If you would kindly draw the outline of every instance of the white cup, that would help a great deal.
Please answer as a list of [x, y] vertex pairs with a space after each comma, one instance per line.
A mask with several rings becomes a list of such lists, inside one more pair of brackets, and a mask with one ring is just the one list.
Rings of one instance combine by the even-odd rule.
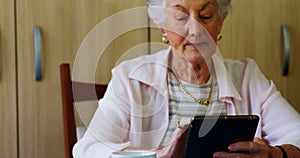
[[114, 152], [112, 153], [112, 157], [110, 158], [156, 158], [156, 152], [151, 151], [139, 150], [129, 150], [125, 151], [120, 151]]

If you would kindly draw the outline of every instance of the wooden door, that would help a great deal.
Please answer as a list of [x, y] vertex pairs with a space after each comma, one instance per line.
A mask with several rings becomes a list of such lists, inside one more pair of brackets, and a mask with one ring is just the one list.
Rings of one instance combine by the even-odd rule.
[[300, 73], [299, 69], [300, 65], [299, 61], [300, 57], [300, 28], [300, 11], [299, 9], [300, 5], [300, 1], [298, 0], [287, 0], [289, 1], [284, 1], [286, 4], [287, 8], [285, 11], [285, 15], [283, 22], [286, 23], [289, 29], [290, 37], [291, 48], [291, 52], [290, 65], [289, 74], [287, 77], [283, 77], [284, 82], [283, 83], [282, 89], [284, 93], [283, 94], [294, 107], [300, 112], [300, 99], [298, 91], [300, 88], [300, 83], [299, 85], [300, 77]]
[[[125, 9], [145, 5], [147, 1], [135, 0], [129, 0], [113, 1], [109, 0], [93, 1], [71, 0], [53, 0], [49, 1], [33, 0], [16, 0], [17, 12], [17, 32], [18, 38], [17, 43], [18, 53], [17, 57], [18, 61], [18, 88], [19, 128], [20, 158], [64, 158], [63, 136], [61, 102], [59, 72], [59, 64], [66, 61], [72, 65], [77, 57], [77, 53], [81, 44], [86, 38], [87, 34], [99, 23], [111, 15]], [[107, 81], [110, 77], [110, 69], [115, 63], [118, 58], [116, 56], [121, 54], [131, 47], [139, 43], [144, 43], [147, 39], [146, 29], [137, 29], [130, 32], [126, 32], [113, 41], [105, 50], [109, 54], [104, 64], [97, 64], [109, 73], [101, 73], [101, 76]], [[33, 28], [38, 25], [41, 29], [41, 63], [42, 77], [41, 81], [35, 81], [35, 71], [33, 33]], [[93, 57], [87, 48], [85, 55], [92, 58], [88, 58], [84, 61], [87, 65]], [[93, 41], [95, 45], [105, 39], [106, 36], [100, 36], [98, 40]], [[129, 18], [124, 20], [135, 20]], [[111, 28], [116, 27], [112, 25]]]
[[[298, 97], [297, 91], [300, 87], [299, 81], [300, 73], [296, 68], [300, 66], [297, 60], [300, 56], [298, 52], [300, 51], [300, 47], [298, 43], [300, 36], [300, 22], [299, 24], [300, 16], [300, 11], [296, 8], [300, 6], [300, 2], [296, 0], [253, 0], [249, 1], [239, 0], [232, 0], [232, 12], [229, 13], [224, 25], [222, 32], [223, 38], [218, 44], [222, 53], [225, 58], [229, 58], [242, 59], [247, 57], [255, 59], [264, 75], [275, 83], [277, 87], [292, 105], [300, 112], [300, 97]], [[286, 23], [290, 31], [291, 51], [291, 55], [289, 75], [285, 76], [282, 75], [283, 61], [283, 39], [281, 26]]]
[[16, 74], [16, 56], [15, 41], [14, 2], [13, 0], [0, 0], [0, 150], [0, 158], [13, 158], [17, 157], [17, 150], [18, 152], [17, 143], [17, 105]]

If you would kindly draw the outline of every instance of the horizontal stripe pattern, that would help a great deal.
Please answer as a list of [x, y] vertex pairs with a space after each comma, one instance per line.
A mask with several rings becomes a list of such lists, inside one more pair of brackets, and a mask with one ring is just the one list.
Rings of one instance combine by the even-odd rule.
[[208, 97], [210, 90], [210, 85], [214, 83], [213, 88], [211, 102], [209, 106], [203, 105], [196, 102], [189, 96], [185, 94], [177, 82], [173, 74], [170, 71], [168, 74], [168, 79], [169, 99], [169, 123], [168, 128], [162, 141], [160, 145], [161, 147], [167, 144], [174, 131], [177, 127], [177, 122], [183, 117], [192, 117], [202, 115], [202, 116], [207, 115], [220, 115], [218, 114], [225, 115], [226, 113], [226, 109], [223, 103], [217, 100], [218, 93], [218, 87], [215, 81], [211, 77], [207, 84], [201, 85], [195, 85], [185, 82], [181, 80], [182, 83], [191, 94], [197, 98], [204, 100]]

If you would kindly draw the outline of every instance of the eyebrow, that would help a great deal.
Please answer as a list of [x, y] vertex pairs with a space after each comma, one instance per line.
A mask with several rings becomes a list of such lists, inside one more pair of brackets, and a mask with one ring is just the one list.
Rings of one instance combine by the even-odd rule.
[[184, 6], [177, 4], [174, 6], [172, 7], [181, 11], [187, 12], [187, 10]]
[[[188, 9], [183, 6], [179, 4], [175, 4], [177, 5], [173, 6], [173, 8], [178, 9], [181, 11], [185, 11], [186, 13], [187, 10]], [[202, 11], [206, 8], [207, 8], [208, 5], [213, 3], [210, 1], [209, 1], [203, 5], [200, 9], [200, 11]]]
[[212, 5], [212, 3], [213, 2], [209, 1], [208, 2], [204, 4], [200, 10], [202, 11], [203, 10], [210, 4]]

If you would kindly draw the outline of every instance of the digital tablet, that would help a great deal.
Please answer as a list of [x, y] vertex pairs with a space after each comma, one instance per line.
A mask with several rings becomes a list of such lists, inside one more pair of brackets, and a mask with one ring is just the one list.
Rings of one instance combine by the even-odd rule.
[[214, 152], [221, 151], [228, 151], [228, 146], [233, 143], [241, 141], [253, 141], [257, 127], [259, 119], [259, 117], [255, 115], [235, 115], [233, 116], [198, 116], [194, 117], [189, 126], [188, 130], [187, 141], [186, 141], [184, 157], [187, 158], [212, 158]]

